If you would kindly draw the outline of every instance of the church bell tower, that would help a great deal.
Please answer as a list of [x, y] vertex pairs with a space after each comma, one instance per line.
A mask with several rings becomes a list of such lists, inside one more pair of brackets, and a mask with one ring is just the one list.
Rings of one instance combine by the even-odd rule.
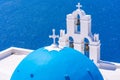
[[68, 14], [67, 17], [67, 34], [76, 34], [74, 33], [79, 34], [86, 35], [86, 36], [90, 34], [91, 32], [91, 16], [90, 15], [86, 15], [86, 13], [81, 9], [79, 9], [83, 6], [82, 5], [81, 6], [79, 2], [78, 5], [75, 6], [79, 8], [71, 14]]
[[85, 14], [84, 10], [81, 9], [82, 5], [81, 6], [79, 2], [77, 6], [76, 4], [77, 9], [70, 14], [67, 15], [66, 21], [67, 29], [66, 33], [65, 34], [65, 30], [60, 30], [59, 45], [59, 47], [63, 48], [64, 47], [70, 47], [75, 49], [81, 52], [96, 63], [100, 60], [100, 45], [99, 34], [96, 34], [92, 35], [91, 30], [91, 15], [86, 15], [86, 12]]

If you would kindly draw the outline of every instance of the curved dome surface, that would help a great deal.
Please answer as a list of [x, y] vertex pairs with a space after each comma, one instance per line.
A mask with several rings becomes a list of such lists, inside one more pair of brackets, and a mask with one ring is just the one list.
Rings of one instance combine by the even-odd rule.
[[69, 48], [63, 48], [63, 49], [59, 51], [54, 51], [56, 50], [49, 51], [44, 48], [41, 48], [37, 50], [28, 55], [18, 66], [14, 72], [11, 78], [11, 80], [84, 80], [103, 80], [102, 76], [99, 71], [97, 67], [96, 67], [94, 63], [85, 56], [79, 52], [73, 49]]

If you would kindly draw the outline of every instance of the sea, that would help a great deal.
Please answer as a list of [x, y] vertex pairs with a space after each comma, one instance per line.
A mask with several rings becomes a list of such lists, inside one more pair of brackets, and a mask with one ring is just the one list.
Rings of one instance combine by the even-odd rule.
[[53, 34], [52, 33], [52, 29], [56, 29], [56, 34], [59, 34], [59, 30], [62, 29], [66, 29], [66, 15], [73, 12], [76, 8], [76, 3], [80, 2], [82, 6], [81, 10], [82, 8], [86, 13], [87, 14], [91, 15], [92, 19], [92, 33], [99, 33], [100, 37], [101, 45], [101, 60], [116, 62], [120, 62], [120, 0], [0, 0], [0, 51], [1, 51], [10, 47], [18, 47], [36, 50], [37, 49], [46, 46], [50, 45], [52, 43], [52, 39], [49, 39], [49, 35]]

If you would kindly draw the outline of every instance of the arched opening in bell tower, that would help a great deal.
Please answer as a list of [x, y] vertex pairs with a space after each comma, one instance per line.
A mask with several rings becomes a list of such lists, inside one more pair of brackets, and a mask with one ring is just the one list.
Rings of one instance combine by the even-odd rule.
[[86, 37], [84, 40], [84, 53], [89, 59], [89, 41]]
[[69, 37], [69, 47], [74, 48], [74, 41], [72, 37]]
[[78, 13], [76, 20], [75, 29], [75, 33], [80, 33], [80, 15]]

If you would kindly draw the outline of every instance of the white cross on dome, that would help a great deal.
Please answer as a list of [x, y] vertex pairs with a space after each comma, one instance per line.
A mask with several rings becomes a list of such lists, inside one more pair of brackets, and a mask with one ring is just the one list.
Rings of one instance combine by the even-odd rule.
[[58, 35], [55, 35], [55, 29], [52, 30], [53, 34], [48, 37], [53, 39], [53, 43], [55, 46], [56, 42], [56, 38], [60, 38], [59, 37]]

